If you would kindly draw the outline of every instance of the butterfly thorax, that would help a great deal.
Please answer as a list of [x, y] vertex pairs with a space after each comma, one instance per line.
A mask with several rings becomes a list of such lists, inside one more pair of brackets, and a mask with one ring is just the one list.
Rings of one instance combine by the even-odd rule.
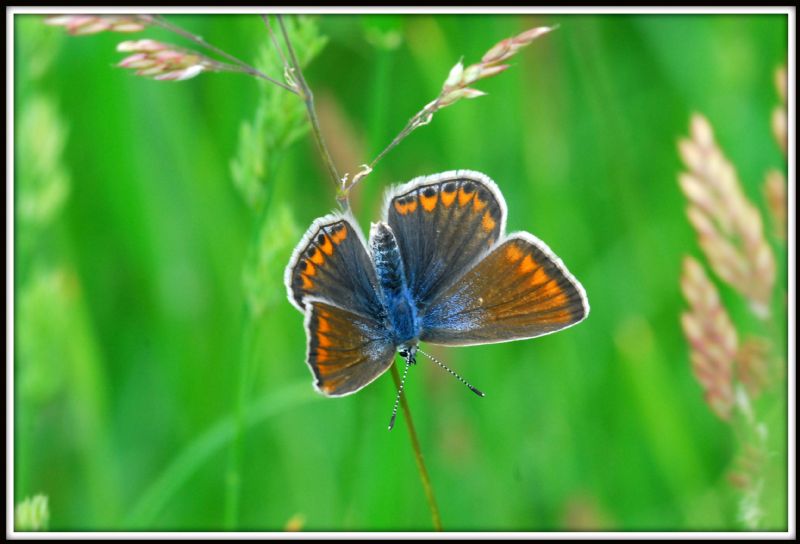
[[380, 222], [373, 224], [370, 239], [370, 244], [382, 301], [385, 307], [394, 341], [396, 345], [407, 344], [417, 339], [420, 333], [420, 321], [406, 279], [399, 247], [391, 229], [386, 223]]

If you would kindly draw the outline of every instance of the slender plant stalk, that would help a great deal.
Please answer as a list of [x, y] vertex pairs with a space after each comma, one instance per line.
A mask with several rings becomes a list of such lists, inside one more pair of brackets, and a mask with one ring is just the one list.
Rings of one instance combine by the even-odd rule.
[[[254, 314], [245, 297], [242, 303], [242, 332], [240, 341], [237, 371], [238, 379], [236, 394], [236, 410], [234, 422], [234, 433], [228, 458], [224, 516], [226, 526], [230, 529], [235, 529], [239, 520], [242, 473], [242, 460], [245, 440], [246, 420], [246, 411], [249, 404], [250, 386], [252, 381], [255, 347], [258, 336], [259, 319], [264, 316]], [[248, 247], [248, 257], [256, 252], [259, 242], [259, 226], [264, 224], [271, 206], [275, 185], [270, 183], [264, 199], [257, 211]]]
[[362, 165], [362, 170], [353, 177], [349, 184], [346, 184], [346, 180], [342, 180], [342, 187], [341, 192], [346, 200], [349, 199], [349, 194], [356, 185], [372, 171], [377, 163], [416, 129], [429, 123], [433, 115], [440, 107], [440, 102], [441, 96], [427, 105], [410, 119], [405, 126], [381, 152], [368, 164]]
[[299, 94], [297, 90], [288, 85], [265, 74], [252, 66], [205, 41], [202, 37], [195, 35], [188, 31], [180, 27], [169, 22], [161, 16], [156, 15], [151, 17], [147, 20], [152, 24], [165, 30], [175, 33], [212, 52], [229, 60], [239, 67], [243, 72], [258, 78], [263, 79], [284, 89], [294, 94]]
[[274, 48], [277, 52], [282, 62], [285, 71], [289, 70], [290, 66], [280, 46], [276, 36], [269, 21], [268, 15], [260, 15], [266, 26], [268, 31]]
[[344, 185], [323, 137], [315, 107], [313, 94], [304, 77], [302, 70], [291, 43], [282, 15], [276, 15], [286, 45], [291, 66], [291, 77], [306, 107], [307, 114], [317, 146], [332, 179], [337, 189], [337, 202], [344, 211], [349, 210], [349, 202], [348, 193], [344, 191]]
[[[428, 123], [435, 110], [438, 109], [438, 100], [428, 105], [411, 118], [400, 133], [395, 137], [385, 149], [378, 154], [368, 166], [368, 170], [372, 170], [379, 161], [390, 151], [395, 147], [412, 132], [417, 128]], [[348, 189], [352, 189], [362, 178], [356, 176]]]
[[[426, 468], [424, 460], [406, 396], [400, 396], [401, 404], [415, 456], [416, 463], [418, 468], [426, 497], [431, 511], [433, 526], [436, 531], [442, 531], [441, 519], [428, 472]], [[401, 381], [400, 376], [396, 365], [392, 365], [391, 370], [392, 375], [396, 388], [400, 389]]]
[[236, 528], [238, 524], [242, 475], [241, 469], [244, 445], [245, 411], [247, 400], [247, 380], [249, 376], [247, 370], [251, 356], [255, 324], [245, 300], [242, 304], [242, 336], [240, 341], [237, 373], [238, 379], [236, 397], [236, 407], [234, 423], [234, 434], [229, 453], [227, 472], [225, 482], [224, 521], [227, 528], [231, 530]]

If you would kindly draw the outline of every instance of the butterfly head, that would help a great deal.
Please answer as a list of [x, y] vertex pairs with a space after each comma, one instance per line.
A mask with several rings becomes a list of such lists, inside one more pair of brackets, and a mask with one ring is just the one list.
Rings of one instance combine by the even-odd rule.
[[410, 364], [416, 364], [416, 354], [419, 346], [415, 343], [407, 343], [402, 345], [398, 346], [397, 351], [399, 355], [403, 358]]

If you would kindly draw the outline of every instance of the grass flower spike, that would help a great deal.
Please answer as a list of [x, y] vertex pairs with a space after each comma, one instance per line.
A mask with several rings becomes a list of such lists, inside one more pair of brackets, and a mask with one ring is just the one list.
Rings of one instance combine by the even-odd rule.
[[787, 183], [786, 179], [783, 173], [774, 169], [768, 172], [765, 179], [763, 189], [767, 207], [770, 213], [771, 221], [773, 225], [773, 234], [779, 240], [785, 242], [787, 237], [787, 210], [788, 206]]
[[229, 67], [199, 54], [168, 44], [149, 39], [122, 42], [117, 47], [117, 52], [134, 53], [121, 61], [116, 66], [136, 70], [136, 75], [148, 77], [158, 80], [184, 80], [192, 78], [205, 71], [217, 71], [228, 70]]
[[45, 23], [54, 26], [64, 26], [70, 35], [86, 35], [109, 31], [127, 33], [142, 31], [147, 26], [148, 20], [146, 16], [129, 15], [123, 16], [93, 15], [58, 15], [45, 17]]
[[[766, 173], [763, 189], [764, 195], [773, 226], [773, 235], [782, 242], [787, 240], [787, 210], [788, 192], [786, 176], [780, 170], [772, 169]], [[773, 135], [784, 156], [787, 156], [788, 119], [787, 100], [787, 74], [785, 65], [775, 69], [774, 81], [780, 102], [773, 110], [771, 120]]]
[[[777, 454], [782, 440], [782, 421], [775, 417], [776, 409], [783, 402], [778, 384], [785, 379], [785, 361], [779, 343], [780, 310], [771, 307], [778, 297], [772, 291], [783, 292], [776, 280], [779, 265], [763, 231], [762, 217], [756, 207], [745, 196], [734, 167], [723, 154], [715, 140], [710, 124], [702, 115], [694, 114], [690, 124], [690, 138], [679, 140], [678, 149], [687, 170], [679, 175], [679, 184], [688, 201], [687, 215], [696, 232], [710, 268], [748, 302], [753, 313], [762, 320], [757, 333], [750, 332], [747, 320], [733, 323], [721, 301], [715, 285], [707, 276], [703, 266], [692, 257], [685, 257], [681, 282], [682, 291], [691, 308], [680, 316], [684, 333], [690, 345], [690, 359], [693, 373], [705, 391], [705, 397], [712, 411], [731, 426], [740, 450], [728, 480], [739, 492], [738, 517], [743, 526], [751, 530], [771, 526], [767, 517], [780, 488], [780, 466], [786, 461]], [[782, 172], [772, 169], [766, 175], [763, 191], [776, 239], [786, 241], [786, 179]], [[780, 69], [776, 71], [776, 83], [782, 104], [774, 109], [772, 117], [773, 135], [784, 152], [786, 143], [785, 72]], [[765, 328], [773, 332], [765, 337]]]
[[679, 151], [688, 171], [679, 175], [679, 183], [689, 202], [687, 213], [689, 220], [698, 234], [700, 245], [713, 269], [718, 276], [747, 298], [754, 313], [762, 319], [768, 317], [769, 306], [776, 275], [775, 261], [771, 248], [764, 237], [762, 221], [757, 209], [745, 196], [734, 168], [716, 144], [710, 124], [703, 116], [696, 114], [691, 118], [691, 138], [679, 140]]
[[440, 93], [435, 99], [427, 104], [411, 118], [397, 136], [369, 164], [363, 165], [361, 171], [355, 174], [349, 183], [344, 178], [340, 191], [340, 202], [346, 202], [349, 194], [358, 182], [366, 177], [383, 157], [416, 129], [430, 123], [436, 112], [463, 99], [473, 99], [487, 94], [469, 86], [477, 81], [494, 76], [508, 69], [510, 65], [501, 63], [517, 53], [520, 49], [528, 45], [537, 38], [552, 31], [558, 27], [536, 27], [513, 37], [505, 39], [488, 50], [479, 63], [473, 64], [465, 68], [461, 60], [451, 68]]
[[741, 346], [737, 354], [736, 371], [738, 381], [743, 384], [751, 398], [755, 399], [775, 381], [770, 363], [771, 348], [769, 342], [764, 338], [753, 336], [746, 339]]
[[787, 102], [787, 73], [785, 65], [775, 70], [774, 80], [780, 99], [780, 104], [774, 108], [771, 121], [774, 136], [785, 156], [787, 153], [788, 117]]
[[537, 38], [553, 30], [551, 27], [537, 27], [524, 32], [514, 37], [505, 39], [494, 46], [482, 57], [481, 62], [464, 68], [463, 64], [460, 60], [451, 70], [443, 86], [440, 96], [426, 107], [435, 110], [448, 106], [463, 98], [476, 98], [487, 94], [468, 86], [479, 80], [494, 76], [511, 67], [507, 64], [498, 64], [516, 54], [518, 50], [528, 45]]
[[691, 309], [682, 315], [681, 321], [684, 332], [691, 345], [690, 356], [693, 372], [704, 389], [706, 400], [714, 413], [724, 420], [730, 419], [735, 401], [733, 387], [734, 362], [738, 352], [738, 335], [724, 307], [722, 306], [718, 292], [698, 261], [691, 257], [685, 257], [681, 282], [682, 291]]

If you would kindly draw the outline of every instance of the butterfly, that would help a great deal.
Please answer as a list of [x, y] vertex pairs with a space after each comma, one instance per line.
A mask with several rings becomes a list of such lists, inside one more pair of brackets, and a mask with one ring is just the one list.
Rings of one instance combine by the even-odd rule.
[[460, 170], [416, 178], [387, 192], [381, 221], [372, 224], [368, 242], [351, 214], [333, 213], [315, 220], [296, 247], [284, 275], [290, 302], [305, 315], [308, 364], [318, 391], [332, 398], [351, 394], [370, 384], [391, 367], [397, 353], [406, 359], [406, 372], [413, 361], [420, 342], [456, 346], [496, 343], [531, 338], [558, 331], [582, 321], [590, 310], [585, 290], [548, 246], [528, 232], [505, 233], [507, 205], [497, 185], [487, 176], [476, 171]]

